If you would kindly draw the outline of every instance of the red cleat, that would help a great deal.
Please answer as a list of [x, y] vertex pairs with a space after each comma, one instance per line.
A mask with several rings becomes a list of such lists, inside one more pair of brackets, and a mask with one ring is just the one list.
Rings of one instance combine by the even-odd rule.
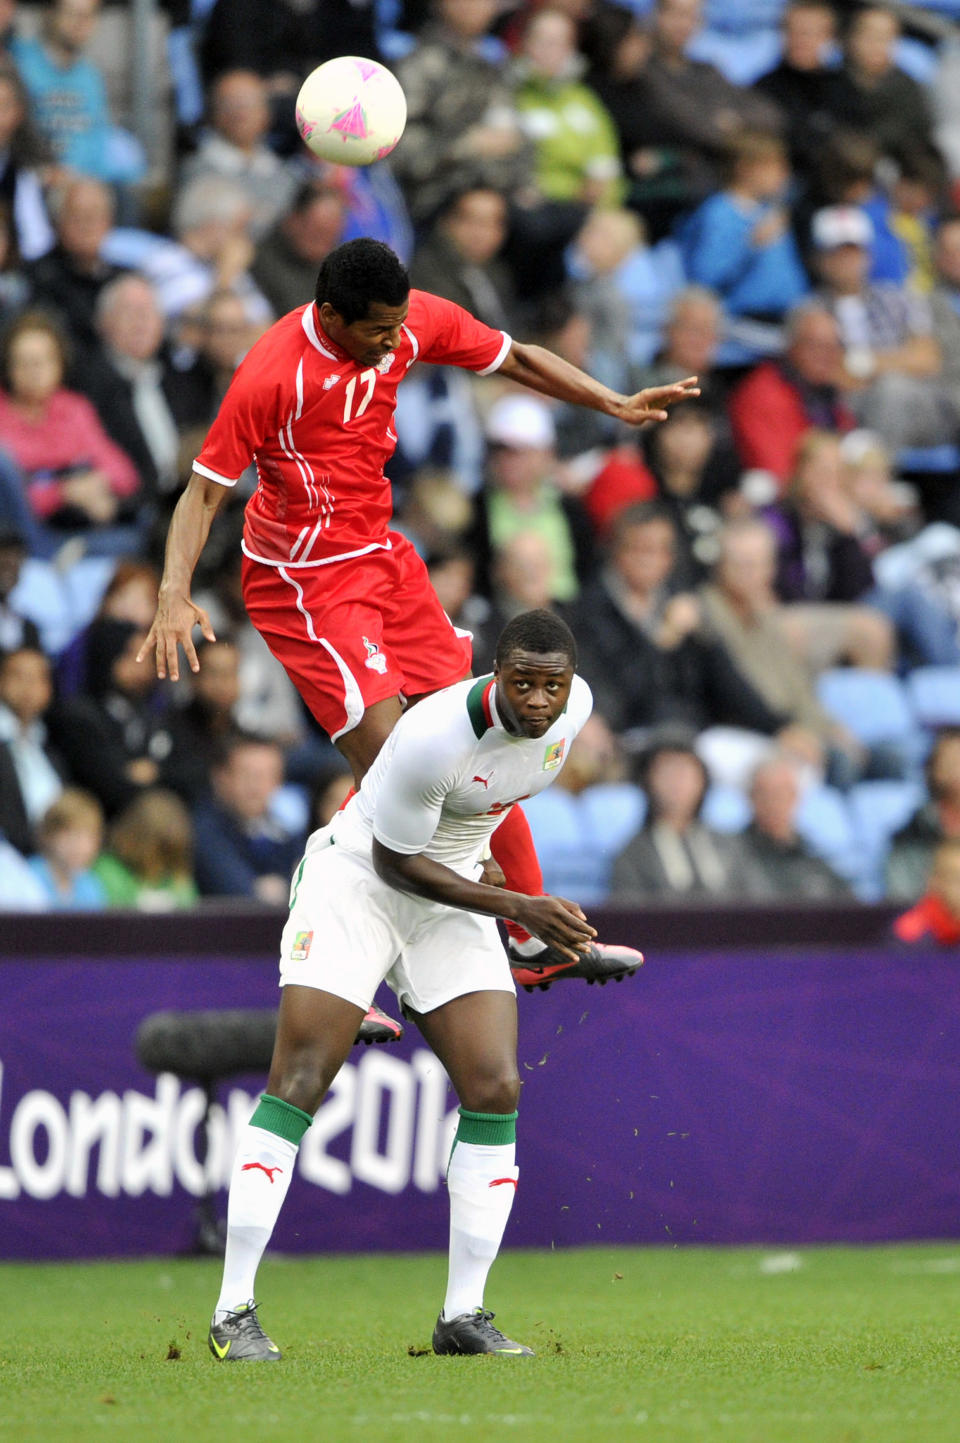
[[581, 953], [575, 962], [550, 945], [532, 957], [523, 957], [516, 953], [511, 943], [508, 950], [511, 972], [515, 982], [530, 992], [537, 987], [546, 991], [555, 980], [570, 979], [583, 979], [590, 985], [597, 983], [604, 985], [611, 980], [619, 982], [625, 977], [632, 976], [644, 962], [643, 953], [628, 947], [591, 942], [587, 951]]

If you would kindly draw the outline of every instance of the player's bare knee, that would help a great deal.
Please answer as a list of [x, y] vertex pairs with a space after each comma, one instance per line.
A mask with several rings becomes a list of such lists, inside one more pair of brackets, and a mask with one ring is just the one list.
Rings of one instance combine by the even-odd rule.
[[273, 1067], [268, 1081], [267, 1092], [283, 1101], [287, 1102], [312, 1116], [318, 1108], [338, 1068], [328, 1065], [325, 1057], [312, 1050], [298, 1050]]
[[507, 1114], [517, 1111], [521, 1084], [516, 1068], [508, 1069], [492, 1069], [476, 1076], [464, 1086], [460, 1100], [462, 1105], [469, 1111], [494, 1114]]

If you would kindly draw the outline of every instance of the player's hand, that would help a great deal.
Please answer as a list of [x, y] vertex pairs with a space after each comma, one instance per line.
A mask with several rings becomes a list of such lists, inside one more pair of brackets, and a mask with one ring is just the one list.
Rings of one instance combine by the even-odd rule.
[[579, 905], [565, 898], [551, 896], [525, 897], [514, 919], [529, 932], [560, 951], [572, 961], [576, 961], [597, 933], [587, 920]]
[[615, 413], [617, 418], [630, 425], [640, 426], [650, 422], [659, 422], [667, 419], [667, 407], [682, 401], [698, 397], [701, 393], [698, 383], [698, 377], [688, 377], [681, 381], [663, 386], [647, 388], [624, 400]]
[[179, 680], [179, 659], [178, 646], [182, 647], [191, 670], [195, 673], [199, 671], [199, 662], [192, 638], [193, 626], [199, 626], [205, 639], [213, 643], [216, 638], [207, 612], [183, 595], [168, 597], [161, 594], [155, 618], [136, 659], [140, 663], [154, 648], [157, 676], [161, 679], [168, 677], [173, 681]]
[[481, 874], [479, 880], [482, 884], [499, 888], [506, 888], [506, 878], [502, 869], [492, 856], [481, 860]]

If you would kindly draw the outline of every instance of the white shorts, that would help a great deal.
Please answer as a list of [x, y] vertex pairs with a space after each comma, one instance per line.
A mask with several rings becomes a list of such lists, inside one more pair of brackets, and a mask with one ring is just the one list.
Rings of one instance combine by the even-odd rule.
[[317, 987], [367, 1010], [381, 982], [385, 979], [404, 1007], [424, 1015], [459, 996], [478, 991], [516, 992], [495, 920], [399, 892], [378, 878], [370, 859], [332, 844], [322, 832], [313, 835], [292, 886], [290, 912], [281, 938], [280, 983]]

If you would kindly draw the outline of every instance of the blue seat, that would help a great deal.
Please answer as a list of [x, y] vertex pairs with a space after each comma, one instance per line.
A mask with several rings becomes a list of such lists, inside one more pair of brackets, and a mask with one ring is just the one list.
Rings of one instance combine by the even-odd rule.
[[923, 726], [931, 730], [948, 725], [960, 725], [960, 667], [942, 666], [926, 666], [917, 668], [908, 675], [905, 683], [910, 703], [916, 718]]
[[750, 822], [752, 813], [750, 803], [745, 793], [736, 787], [716, 784], [708, 788], [701, 813], [701, 818], [708, 827], [723, 833], [734, 833], [742, 831]]
[[861, 894], [865, 900], [880, 900], [884, 890], [883, 871], [891, 838], [910, 818], [923, 800], [925, 790], [917, 781], [876, 780], [857, 783], [846, 796], [854, 829], [863, 858], [862, 889]]
[[586, 905], [602, 901], [608, 895], [613, 859], [642, 824], [646, 800], [639, 788], [627, 783], [588, 788], [583, 794], [575, 795], [556, 785], [523, 802], [540, 861], [546, 889], [569, 897]]
[[817, 680], [817, 692], [822, 705], [837, 720], [843, 723], [860, 740], [869, 746], [885, 742], [905, 742], [910, 749], [916, 738], [917, 728], [903, 683], [893, 674], [860, 668], [839, 668], [824, 671]]
[[803, 795], [797, 809], [796, 824], [799, 835], [811, 850], [825, 861], [839, 874], [856, 886], [864, 877], [864, 859], [843, 793], [826, 785], [810, 787]]

